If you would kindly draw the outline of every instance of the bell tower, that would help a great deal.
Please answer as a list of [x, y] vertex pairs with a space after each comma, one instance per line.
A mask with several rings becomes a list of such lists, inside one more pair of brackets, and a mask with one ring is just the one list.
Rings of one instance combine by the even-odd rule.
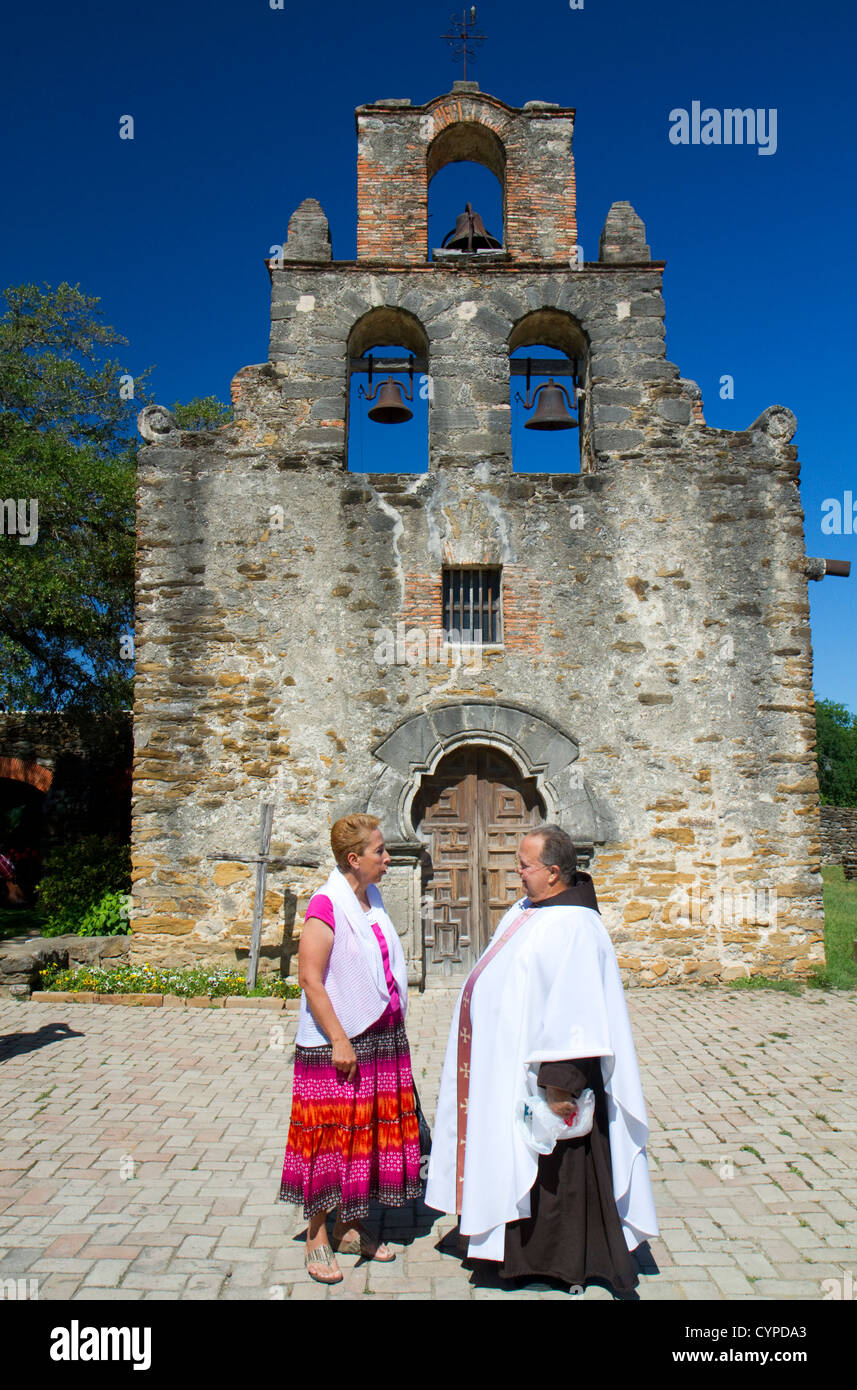
[[359, 107], [356, 113], [358, 145], [358, 204], [357, 261], [402, 265], [424, 264], [433, 248], [427, 248], [428, 185], [446, 164], [466, 160], [482, 164], [497, 176], [502, 188], [506, 262], [517, 265], [529, 263], [568, 266], [576, 254], [577, 235], [574, 164], [571, 150], [575, 111], [552, 103], [530, 100], [519, 110], [481, 92], [474, 81], [454, 82], [453, 91], [417, 108], [407, 100], [382, 101]]

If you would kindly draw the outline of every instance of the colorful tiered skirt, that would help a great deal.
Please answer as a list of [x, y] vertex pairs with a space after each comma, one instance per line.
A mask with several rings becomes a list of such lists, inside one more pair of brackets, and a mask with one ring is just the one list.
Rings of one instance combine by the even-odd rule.
[[370, 1028], [351, 1041], [357, 1058], [358, 1077], [349, 1083], [332, 1064], [332, 1046], [296, 1047], [292, 1109], [279, 1200], [303, 1206], [305, 1218], [340, 1207], [343, 1222], [367, 1217], [370, 1200], [388, 1206], [402, 1206], [420, 1195], [420, 1145], [408, 1043], [401, 1012], [389, 1012]]

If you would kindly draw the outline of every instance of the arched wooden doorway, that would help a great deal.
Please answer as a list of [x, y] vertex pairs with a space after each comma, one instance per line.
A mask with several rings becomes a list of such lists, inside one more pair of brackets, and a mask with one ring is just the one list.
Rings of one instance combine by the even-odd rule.
[[525, 779], [509, 757], [490, 746], [464, 746], [443, 757], [432, 776], [424, 778], [412, 808], [413, 824], [430, 851], [430, 875], [425, 887], [423, 927], [426, 982], [452, 976], [465, 976], [482, 952], [502, 915], [522, 892], [516, 869], [516, 849], [526, 829], [544, 821], [544, 808], [533, 778]]

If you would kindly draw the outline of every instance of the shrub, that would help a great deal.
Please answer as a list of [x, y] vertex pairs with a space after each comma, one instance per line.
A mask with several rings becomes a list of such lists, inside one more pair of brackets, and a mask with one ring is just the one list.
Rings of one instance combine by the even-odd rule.
[[38, 904], [46, 919], [44, 936], [68, 934], [86, 935], [103, 934], [120, 934], [130, 930], [127, 914], [121, 917], [119, 909], [124, 906], [125, 895], [130, 892], [130, 846], [110, 837], [91, 835], [75, 844], [58, 847], [51, 852], [45, 861], [45, 872], [38, 889]]
[[82, 936], [111, 935], [126, 934], [129, 929], [128, 906], [128, 894], [107, 889], [98, 901], [88, 908], [80, 922], [75, 934]]

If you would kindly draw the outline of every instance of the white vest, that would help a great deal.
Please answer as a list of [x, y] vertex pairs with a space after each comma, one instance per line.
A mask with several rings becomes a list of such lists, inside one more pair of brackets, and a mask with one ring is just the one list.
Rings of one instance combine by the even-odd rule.
[[[320, 891], [332, 901], [335, 925], [333, 945], [323, 979], [323, 983], [334, 1011], [346, 1035], [351, 1039], [362, 1033], [380, 1018], [390, 1002], [380, 947], [370, 922], [377, 922], [384, 936], [389, 954], [390, 968], [398, 990], [403, 1019], [407, 1008], [407, 974], [403, 949], [394, 925], [385, 910], [379, 889], [374, 885], [368, 885], [367, 893], [372, 909], [370, 916], [362, 909], [345, 875], [336, 867]], [[307, 1003], [306, 994], [302, 991], [296, 1043], [306, 1047], [330, 1045], [330, 1039], [318, 1026]]]

